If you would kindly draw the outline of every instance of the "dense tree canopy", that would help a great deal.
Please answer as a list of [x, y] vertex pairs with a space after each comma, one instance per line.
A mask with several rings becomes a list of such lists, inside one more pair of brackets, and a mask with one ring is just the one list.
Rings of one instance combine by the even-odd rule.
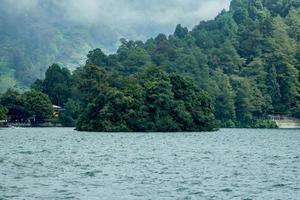
[[[55, 64], [50, 67], [46, 73], [45, 80], [37, 80], [32, 88], [40, 91], [49, 96], [53, 104], [65, 107], [66, 111], [59, 117], [65, 126], [72, 126], [76, 124], [78, 130], [99, 131], [198, 131], [214, 130], [219, 123], [222, 127], [271, 127], [275, 125], [264, 120], [271, 114], [278, 114], [299, 117], [300, 109], [300, 53], [299, 32], [300, 5], [298, 0], [232, 0], [229, 12], [224, 10], [213, 20], [203, 21], [190, 31], [178, 24], [173, 35], [168, 36], [161, 34], [144, 42], [140, 41], [129, 41], [122, 38], [120, 47], [115, 54], [107, 55], [100, 49], [91, 50], [87, 57], [86, 65], [75, 70], [72, 74], [66, 69]], [[9, 117], [18, 120], [32, 116], [32, 111], [27, 110], [29, 98], [10, 90], [1, 99], [1, 104], [7, 108]]]
[[33, 91], [26, 92], [22, 95], [24, 99], [25, 105], [25, 107], [32, 121], [32, 123], [38, 123], [36, 124], [42, 123], [50, 119], [51, 119], [53, 112], [52, 104], [48, 96], [45, 94], [38, 91], [32, 90]]
[[70, 71], [66, 68], [62, 68], [58, 65], [57, 64], [53, 64], [53, 65], [49, 67], [47, 71], [46, 72], [44, 81], [38, 80], [32, 85], [33, 90], [34, 89], [39, 90], [48, 95], [54, 105], [63, 106], [69, 100], [67, 99], [71, 97], [72, 90], [71, 89], [73, 84], [71, 75]]
[[[300, 103], [299, 66], [300, 51], [299, 34], [300, 5], [297, 0], [281, 1], [261, 0], [233, 0], [229, 11], [223, 11], [213, 20], [200, 22], [191, 32], [178, 24], [173, 35], [167, 36], [160, 33], [156, 38], [147, 40], [146, 42], [122, 40], [122, 44], [116, 54], [110, 55], [105, 55], [98, 49], [90, 52], [87, 63], [112, 72], [116, 71], [124, 75], [129, 75], [142, 71], [149, 66], [156, 66], [170, 73], [175, 72], [183, 76], [191, 78], [202, 89], [208, 93], [215, 108], [215, 115], [223, 126], [252, 126], [260, 119], [270, 114], [280, 114], [298, 116]], [[166, 84], [162, 86], [166, 91], [161, 92], [167, 95], [170, 85]], [[158, 95], [157, 99], [164, 99]]]
[[78, 119], [80, 112], [80, 104], [78, 101], [71, 99], [69, 99], [67, 103], [64, 106], [65, 111], [60, 113], [59, 118], [59, 122], [61, 122], [63, 126], [70, 127], [75, 127], [76, 125], [76, 120]]
[[7, 110], [4, 106], [0, 105], [0, 120], [5, 120], [7, 118], [6, 113], [7, 115]]
[[8, 110], [8, 111], [7, 115], [10, 121], [18, 122], [22, 122], [26, 121], [29, 117], [29, 115], [28, 111], [25, 106], [25, 102], [22, 95], [17, 91], [10, 89], [6, 92], [6, 93], [1, 96], [1, 101], [0, 99], [1, 104], [7, 108]]
[[216, 128], [211, 101], [207, 94], [201, 90], [189, 80], [174, 74], [170, 75], [156, 67], [150, 67], [139, 73], [129, 76], [124, 76], [103, 71], [98, 67], [91, 65], [87, 65], [81, 71], [79, 86], [83, 96], [83, 112], [80, 116], [77, 125], [78, 130], [119, 132], [120, 131], [199, 131], [212, 130]]
[[7, 116], [10, 122], [18, 122], [25, 123], [30, 120], [33, 124], [38, 123], [36, 124], [43, 123], [51, 119], [53, 112], [52, 103], [47, 95], [40, 92], [34, 90], [26, 92], [22, 94], [17, 91], [9, 89], [6, 93], [2, 95], [0, 99], [0, 103], [7, 109]]

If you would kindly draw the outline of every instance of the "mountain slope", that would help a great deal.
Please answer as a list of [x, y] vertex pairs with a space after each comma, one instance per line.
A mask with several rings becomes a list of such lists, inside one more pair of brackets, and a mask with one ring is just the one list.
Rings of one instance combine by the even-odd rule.
[[102, 47], [108, 51], [113, 51], [116, 47], [116, 42], [119, 36], [108, 28], [104, 26], [86, 24], [86, 25], [68, 21], [62, 14], [63, 11], [53, 3], [55, 1], [39, 1], [34, 13], [32, 10], [20, 9], [7, 5], [9, 1], [1, 0], [0, 13], [0, 93], [8, 87], [13, 87], [16, 85], [19, 87], [28, 86], [37, 78], [41, 78], [49, 65], [54, 62], [62, 64], [72, 69], [84, 63], [85, 56], [88, 52], [88, 50], [97, 47]]
[[266, 118], [268, 114], [279, 114], [299, 116], [300, 110], [300, 86], [299, 81], [300, 59], [300, 4], [299, 0], [233, 0], [229, 11], [223, 11], [213, 20], [203, 21], [191, 31], [178, 24], [174, 34], [168, 37], [162, 34], [143, 43], [139, 41], [123, 41], [116, 54], [107, 56], [102, 53], [100, 49], [93, 50], [88, 56], [87, 65], [95, 65], [110, 71], [118, 71], [124, 75], [130, 75], [152, 65], [158, 66], [169, 72], [175, 72], [193, 78], [199, 86], [210, 94], [214, 102], [216, 117], [226, 126], [236, 125], [242, 127], [252, 126], [258, 123], [258, 127], [265, 126], [255, 121]]
[[119, 38], [127, 38], [143, 40], [160, 32], [171, 33], [174, 24], [180, 22], [190, 26], [195, 23], [204, 18], [210, 18], [222, 8], [227, 8], [229, 0], [189, 0], [185, 1], [177, 0], [166, 0], [162, 2], [157, 0], [150, 1], [142, 0], [134, 0], [129, 2], [128, 0], [113, 1], [99, 0], [88, 0], [84, 1], [72, 0], [20, 0], [16, 1], [12, 0], [0, 0], [0, 93], [4, 91], [7, 87], [12, 87], [16, 85], [18, 87], [28, 87], [34, 79], [43, 77], [44, 72], [49, 65], [55, 62], [72, 69], [84, 63], [84, 59], [89, 49], [100, 47], [107, 52], [115, 52], [119, 43]]

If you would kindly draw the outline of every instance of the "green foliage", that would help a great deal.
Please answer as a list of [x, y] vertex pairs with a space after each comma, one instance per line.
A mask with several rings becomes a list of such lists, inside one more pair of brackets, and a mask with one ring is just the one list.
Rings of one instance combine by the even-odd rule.
[[73, 82], [70, 71], [66, 68], [61, 68], [58, 64], [54, 64], [48, 68], [45, 75], [45, 79], [42, 81], [38, 79], [31, 87], [33, 89], [38, 90], [48, 95], [54, 105], [63, 106], [68, 100], [68, 99], [72, 94], [71, 95], [72, 91]]
[[72, 99], [69, 99], [65, 105], [64, 109], [66, 110], [62, 112], [59, 117], [59, 122], [61, 122], [63, 126], [68, 127], [75, 127], [76, 123], [77, 118], [78, 119], [80, 112], [80, 104], [79, 102]]
[[22, 95], [25, 103], [25, 108], [26, 108], [33, 123], [42, 123], [48, 120], [52, 117], [53, 111], [52, 104], [48, 96], [45, 94], [41, 92], [32, 90], [33, 91], [26, 92]]
[[188, 29], [185, 27], [183, 27], [179, 24], [178, 24], [175, 30], [174, 35], [176, 37], [181, 38], [181, 39], [186, 37], [188, 34]]
[[277, 124], [273, 121], [267, 120], [257, 120], [254, 125], [253, 127], [256, 128], [264, 128], [273, 129], [278, 128]]
[[[300, 97], [299, 70], [300, 47], [298, 34], [299, 14], [299, 4], [295, 1], [280, 1], [276, 2], [265, 0], [233, 0], [229, 11], [223, 11], [213, 20], [202, 22], [190, 32], [178, 24], [173, 35], [168, 37], [161, 33], [154, 39], [149, 39], [146, 43], [122, 40], [122, 44], [116, 54], [107, 56], [97, 49], [89, 54], [87, 64], [94, 66], [95, 70], [105, 69], [112, 73], [116, 72], [127, 76], [144, 70], [149, 66], [157, 66], [169, 73], [177, 73], [183, 76], [188, 77], [211, 96], [211, 101], [214, 106], [214, 113], [221, 126], [228, 127], [255, 127], [261, 118], [266, 118], [268, 114], [279, 113], [297, 116]], [[142, 118], [146, 127], [151, 130], [155, 130], [155, 125], [163, 121], [167, 129], [176, 129], [181, 128], [187, 131], [187, 127], [193, 128], [192, 124], [195, 124], [195, 116], [192, 111], [187, 105], [188, 100], [184, 98], [182, 102], [171, 95], [172, 91], [175, 95], [180, 88], [169, 90], [176, 84], [162, 76], [160, 81], [153, 82], [151, 75], [144, 84], [135, 83], [136, 88], [143, 88], [141, 96], [148, 96], [147, 103], [151, 109], [151, 116], [142, 111]], [[93, 88], [95, 94], [100, 94], [107, 90], [108, 85], [98, 84], [99, 80], [87, 87]], [[118, 98], [128, 95], [123, 91], [118, 91]], [[168, 124], [175, 124], [174, 120], [182, 122], [171, 128]], [[123, 123], [117, 126], [126, 127], [126, 119], [122, 119]], [[171, 109], [176, 113], [172, 116], [168, 114]], [[95, 96], [91, 95], [88, 102], [92, 102]], [[146, 80], [146, 78], [134, 76], [138, 79]], [[101, 106], [94, 103], [89, 106]], [[90, 72], [86, 69], [87, 74], [97, 72]], [[200, 114], [196, 118], [201, 119]], [[172, 104], [167, 99], [171, 100]]]
[[184, 113], [183, 117], [189, 113], [193, 121], [192, 126], [189, 122], [189, 117], [186, 119], [181, 118], [182, 121], [187, 120], [188, 123], [183, 124], [185, 128], [182, 130], [197, 131], [203, 131], [212, 130], [217, 127], [215, 117], [213, 113], [214, 109], [213, 108], [212, 101], [210, 97], [207, 93], [200, 89], [195, 85], [191, 79], [186, 79], [176, 74], [172, 74], [170, 78], [171, 78], [171, 83], [173, 86], [172, 90], [173, 90], [175, 98], [179, 103], [179, 107], [183, 103], [186, 109], [186, 111], [182, 109], [178, 110]]
[[298, 42], [300, 41], [300, 20], [299, 16], [300, 14], [300, 10], [299, 8], [297, 9], [292, 9], [289, 13], [289, 14], [286, 19], [286, 22], [288, 26], [288, 32], [290, 36]]
[[253, 105], [251, 104], [253, 100], [253, 96], [251, 94], [251, 86], [248, 80], [246, 79], [237, 79], [239, 80], [235, 80], [237, 85], [236, 99], [235, 102], [236, 112], [236, 116], [238, 120], [239, 124], [240, 127], [245, 126], [253, 121], [253, 113], [251, 112], [253, 108]]
[[6, 115], [8, 111], [7, 108], [3, 107], [5, 106], [0, 105], [0, 120], [4, 120], [8, 117]]
[[162, 34], [145, 42], [121, 40], [121, 45], [115, 54], [107, 55], [99, 48], [89, 52], [87, 61], [85, 66], [78, 69], [72, 74], [56, 65], [51, 66], [47, 72], [45, 81], [37, 81], [32, 87], [47, 93], [55, 104], [67, 107], [66, 113], [60, 118], [66, 124], [73, 125], [75, 120], [79, 130], [116, 131], [198, 131], [213, 130], [218, 122], [223, 127], [275, 127], [272, 123], [264, 119], [270, 114], [278, 113], [288, 115], [299, 116], [300, 94], [300, 63], [299, 22], [300, 16], [298, 0], [232, 0], [229, 12], [224, 10], [213, 20], [201, 22], [190, 31], [178, 24], [176, 28], [174, 34], [169, 36]]
[[1, 96], [1, 100], [0, 101], [2, 105], [8, 109], [8, 111], [7, 115], [9, 120], [13, 122], [25, 122], [29, 117], [30, 116], [28, 110], [26, 109], [25, 102], [23, 97], [19, 92], [15, 90], [9, 89], [8, 91]]
[[14, 90], [9, 90], [4, 94], [3, 94], [0, 101], [3, 106], [7, 108], [8, 112], [7, 111], [7, 116], [10, 122], [28, 122], [29, 119], [34, 123], [42, 123], [48, 120], [52, 117], [53, 112], [52, 103], [47, 95], [37, 91], [31, 90], [33, 91], [26, 92], [22, 94]]
[[292, 112], [292, 116], [298, 118], [300, 118], [300, 103], [299, 103], [293, 108]]
[[216, 81], [218, 87], [215, 96], [216, 96], [215, 105], [215, 112], [216, 118], [222, 122], [221, 124], [225, 126], [226, 127], [231, 126], [229, 127], [235, 126], [233, 121], [237, 120], [236, 119], [235, 104], [235, 94], [232, 87], [230, 83], [229, 77], [223, 73], [222, 69], [218, 69], [215, 74], [214, 76], [214, 80]]
[[[138, 132], [143, 131], [163, 132], [168, 131], [209, 131], [216, 128], [211, 101], [207, 94], [191, 83], [187, 80], [175, 74], [169, 75], [163, 71], [156, 67], [147, 68], [143, 71], [132, 76], [125, 76], [107, 73], [93, 73], [97, 76], [86, 76], [92, 68], [88, 65], [81, 71], [82, 75], [79, 87], [84, 89], [86, 83], [93, 82], [93, 87], [89, 87], [87, 90], [83, 90], [83, 96], [88, 98], [83, 98], [83, 109], [78, 121], [77, 126], [77, 130], [96, 131], [106, 131], [111, 132], [134, 131]], [[112, 78], [122, 82], [119, 86], [115, 84]], [[100, 72], [100, 69], [94, 68], [93, 70]]]
[[300, 6], [300, 2], [297, 0], [275, 0], [277, 1], [271, 0], [264, 0], [262, 1], [264, 5], [265, 6], [266, 6], [274, 16], [278, 15], [285, 16], [289, 13], [290, 9], [294, 7], [295, 8], [299, 8]]

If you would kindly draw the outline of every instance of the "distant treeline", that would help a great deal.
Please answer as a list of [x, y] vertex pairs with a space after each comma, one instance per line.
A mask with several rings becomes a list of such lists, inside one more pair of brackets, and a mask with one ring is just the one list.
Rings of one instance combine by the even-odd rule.
[[0, 120], [8, 120], [12, 123], [24, 123], [39, 124], [47, 122], [50, 122], [51, 118], [52, 118], [53, 110], [51, 101], [47, 95], [39, 91], [34, 90], [26, 92], [22, 94], [15, 90], [9, 89], [5, 94], [1, 96], [0, 103]]
[[300, 3], [296, 0], [280, 0], [276, 1], [268, 0], [233, 0], [229, 11], [223, 11], [213, 20], [201, 22], [190, 31], [178, 24], [173, 35], [168, 36], [161, 34], [144, 42], [121, 40], [121, 45], [116, 53], [111, 55], [105, 55], [99, 48], [90, 52], [85, 66], [79, 68], [71, 74], [67, 69], [54, 65], [48, 69], [45, 80], [37, 80], [32, 88], [47, 94], [54, 104], [64, 107], [66, 111], [61, 117], [61, 121], [66, 125], [76, 125], [79, 130], [116, 131], [191, 131], [212, 130], [219, 126], [224, 127], [273, 127], [274, 124], [265, 119], [271, 114], [282, 114], [296, 117], [300, 117], [300, 86], [299, 82], [300, 58]]
[[87, 65], [75, 71], [72, 75], [67, 69], [54, 65], [49, 68], [44, 81], [37, 81], [32, 87], [33, 89], [47, 93], [54, 104], [64, 107], [66, 110], [60, 117], [61, 122], [67, 126], [76, 126], [78, 130], [93, 131], [119, 132], [174, 131], [209, 131], [214, 130], [218, 127], [213, 112], [213, 107], [211, 99], [208, 94], [195, 85], [192, 79], [185, 78], [175, 73], [169, 74], [158, 67], [148, 67], [141, 71], [130, 75], [123, 75], [118, 72], [107, 71], [100, 67], [92, 64]]

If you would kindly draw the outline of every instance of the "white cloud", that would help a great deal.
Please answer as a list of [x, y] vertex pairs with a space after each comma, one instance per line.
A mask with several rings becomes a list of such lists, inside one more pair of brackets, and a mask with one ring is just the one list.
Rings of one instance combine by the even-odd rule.
[[15, 0], [3, 0], [11, 3], [11, 5], [18, 5], [18, 7], [29, 8], [34, 9], [37, 2], [44, 3], [47, 1], [51, 1], [53, 5], [60, 7], [66, 19], [79, 23], [101, 25], [99, 26], [107, 27], [120, 35], [134, 39], [141, 39], [142, 34], [145, 38], [161, 32], [172, 33], [177, 23], [191, 28], [202, 20], [212, 19], [223, 9], [228, 9], [231, 0], [18, 0], [17, 4]]
[[121, 25], [125, 23], [129, 25], [139, 23], [145, 23], [150, 22], [163, 25], [168, 24], [176, 25], [178, 22], [186, 25], [191, 26], [200, 21], [200, 20], [213, 18], [218, 12], [229, 7], [230, 0], [117, 0], [119, 1], [111, 0], [85, 0], [80, 2], [77, 0], [68, 0], [67, 6], [68, 4], [67, 12], [68, 16], [74, 19], [81, 20], [102, 21], [112, 25]]
[[178, 23], [191, 28], [202, 20], [212, 19], [223, 9], [229, 9], [230, 0], [117, 0], [119, 1], [111, 0], [86, 0], [82, 1], [76, 0], [67, 0], [69, 5], [66, 10], [67, 18], [77, 21], [102, 24], [107, 26], [123, 35], [127, 35], [129, 38], [131, 33], [139, 35], [141, 30], [138, 29], [146, 30], [152, 32], [162, 32], [166, 31], [171, 32]]

